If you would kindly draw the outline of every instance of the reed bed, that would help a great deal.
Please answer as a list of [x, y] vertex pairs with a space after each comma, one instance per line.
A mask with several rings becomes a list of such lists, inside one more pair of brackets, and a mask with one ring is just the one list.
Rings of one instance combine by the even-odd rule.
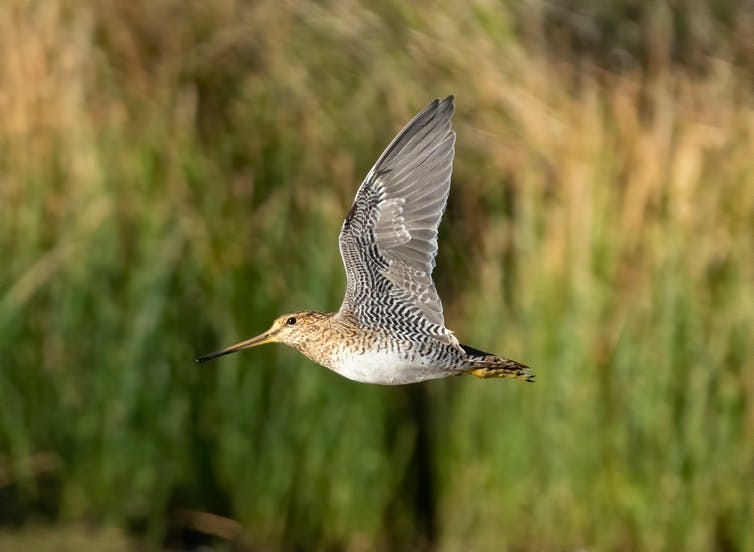
[[[228, 541], [254, 549], [621, 550], [744, 550], [753, 548], [754, 422], [754, 130], [753, 55], [742, 29], [753, 16], [744, 6], [682, 1], [640, 11], [600, 11], [589, 2], [534, 3], [450, 2], [441, 11], [429, 3], [309, 2], [9, 1], [0, 8], [0, 396], [0, 524], [117, 527], [151, 546]], [[459, 378], [403, 388], [364, 386], [340, 378], [287, 350], [271, 346], [198, 367], [193, 357], [262, 330], [277, 313], [299, 308], [337, 310], [344, 285], [336, 239], [357, 185], [392, 135], [430, 99], [451, 93], [457, 95], [455, 171], [435, 275], [450, 326], [464, 342], [526, 362], [538, 372], [536, 385]], [[590, 34], [583, 29], [618, 30], [612, 35]]]

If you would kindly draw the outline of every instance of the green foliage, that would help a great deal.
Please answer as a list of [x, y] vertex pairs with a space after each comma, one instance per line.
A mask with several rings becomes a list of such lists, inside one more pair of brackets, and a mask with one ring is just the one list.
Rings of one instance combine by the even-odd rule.
[[[118, 525], [153, 543], [174, 542], [185, 530], [228, 537], [221, 518], [205, 523], [204, 512], [239, 521], [241, 543], [264, 548], [399, 548], [433, 545], [444, 550], [745, 550], [754, 546], [752, 483], [754, 479], [754, 193], [754, 102], [749, 75], [753, 67], [738, 34], [722, 32], [735, 22], [727, 3], [713, 10], [641, 12], [658, 30], [708, 22], [702, 44], [693, 32], [631, 35], [642, 47], [618, 45], [637, 61], [609, 74], [579, 54], [585, 43], [553, 52], [564, 12], [619, 26], [631, 15], [630, 2], [590, 15], [592, 2], [563, 2], [555, 12], [479, 2], [450, 2], [442, 12], [434, 4], [293, 2], [12, 2], [0, 7], [0, 349], [0, 522], [50, 521]], [[351, 383], [276, 345], [196, 366], [193, 357], [262, 331], [278, 313], [300, 308], [336, 310], [344, 287], [336, 236], [359, 181], [396, 131], [430, 99], [450, 93], [457, 96], [457, 154], [450, 203], [443, 225], [436, 277], [450, 326], [464, 342], [526, 362], [538, 372], [536, 385], [457, 378], [402, 389]], [[675, 54], [689, 42], [719, 55], [699, 65]]]

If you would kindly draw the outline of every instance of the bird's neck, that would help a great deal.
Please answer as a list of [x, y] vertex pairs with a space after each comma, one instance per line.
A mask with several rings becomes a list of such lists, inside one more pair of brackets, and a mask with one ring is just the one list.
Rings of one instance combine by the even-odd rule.
[[319, 323], [297, 341], [294, 346], [297, 350], [315, 362], [332, 369], [334, 359], [340, 346], [344, 343], [344, 339], [350, 333], [349, 329], [353, 328], [354, 324], [346, 318], [341, 317], [339, 313], [322, 313], [322, 318]]

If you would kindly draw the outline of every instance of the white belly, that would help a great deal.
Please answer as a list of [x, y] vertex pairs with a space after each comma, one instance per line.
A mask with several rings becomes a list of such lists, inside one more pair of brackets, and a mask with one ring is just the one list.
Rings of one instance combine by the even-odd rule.
[[434, 366], [429, 359], [419, 357], [408, 359], [403, 355], [389, 351], [368, 351], [363, 353], [344, 352], [336, 358], [331, 369], [349, 379], [365, 383], [388, 385], [398, 385], [446, 377], [453, 374], [453, 372]]

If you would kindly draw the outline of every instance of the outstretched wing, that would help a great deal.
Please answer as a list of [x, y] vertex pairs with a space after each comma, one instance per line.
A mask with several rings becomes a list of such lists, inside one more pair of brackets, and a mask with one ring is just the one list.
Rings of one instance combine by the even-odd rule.
[[437, 230], [447, 202], [454, 152], [455, 134], [450, 126], [454, 110], [453, 95], [442, 101], [434, 100], [401, 131], [382, 154], [361, 185], [340, 233], [340, 249], [347, 275], [347, 289], [339, 314], [355, 317], [360, 325], [418, 339], [429, 337], [457, 344], [455, 337], [444, 326], [443, 307], [431, 277], [438, 249]]

